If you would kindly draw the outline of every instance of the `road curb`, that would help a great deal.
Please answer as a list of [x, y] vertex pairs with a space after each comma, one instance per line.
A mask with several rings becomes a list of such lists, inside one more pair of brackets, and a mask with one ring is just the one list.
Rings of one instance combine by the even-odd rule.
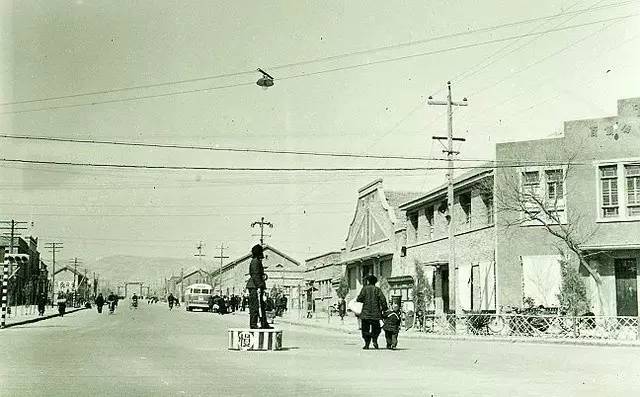
[[[40, 317], [37, 317], [26, 320], [15, 322], [10, 323], [5, 325], [4, 329], [19, 325], [29, 324], [56, 317], [60, 316], [59, 312], [54, 314], [48, 315]], [[66, 315], [79, 311], [87, 309], [83, 307], [81, 308], [75, 308], [71, 310], [65, 312], [65, 316]]]

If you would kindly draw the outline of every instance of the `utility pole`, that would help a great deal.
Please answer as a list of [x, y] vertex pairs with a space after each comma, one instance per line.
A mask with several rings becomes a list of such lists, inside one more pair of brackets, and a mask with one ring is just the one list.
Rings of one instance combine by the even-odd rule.
[[430, 96], [428, 102], [429, 105], [442, 105], [447, 106], [447, 137], [433, 136], [433, 139], [438, 141], [447, 140], [446, 149], [442, 151], [447, 154], [447, 202], [448, 222], [449, 258], [448, 263], [453, 282], [450, 288], [453, 293], [455, 309], [456, 324], [460, 324], [458, 320], [461, 314], [460, 305], [460, 301], [457, 290], [458, 278], [458, 271], [455, 259], [455, 244], [454, 240], [455, 236], [454, 215], [454, 158], [459, 152], [454, 150], [453, 145], [454, 141], [464, 142], [465, 138], [458, 138], [453, 136], [453, 106], [468, 106], [467, 98], [463, 98], [463, 102], [452, 102], [451, 83], [449, 80], [447, 83], [448, 92], [446, 101], [436, 101]]
[[183, 291], [184, 287], [184, 269], [185, 268], [181, 267], [181, 271], [180, 286], [180, 301], [181, 303], [184, 299]]
[[201, 240], [197, 247], [196, 248], [198, 251], [198, 253], [196, 254], [193, 255], [200, 258], [199, 259], [200, 268], [202, 268], [202, 258], [207, 255], [202, 253], [203, 249], [204, 249], [204, 245], [202, 241]]
[[63, 249], [63, 243], [59, 242], [50, 242], [45, 244], [45, 248], [52, 253], [52, 277], [51, 296], [51, 300], [52, 306], [55, 306], [55, 275], [56, 253]]
[[[73, 287], [73, 304], [75, 308], [75, 306], [77, 299], [77, 294], [78, 296], [77, 289], [79, 288], [80, 284], [80, 279], [77, 274], [77, 271], [78, 259], [76, 256], [73, 261], [70, 262], [74, 264], [74, 269], [73, 274], [74, 272]], [[76, 279], [78, 280], [76, 286]]]
[[20, 230], [27, 230], [27, 227], [21, 226], [29, 223], [28, 222], [22, 221], [17, 221], [13, 220], [7, 221], [0, 221], [0, 230], [10, 230], [10, 232], [3, 235], [10, 236], [10, 241], [9, 254], [14, 254], [15, 238], [20, 235]]
[[220, 259], [220, 264], [218, 276], [218, 280], [220, 291], [220, 296], [224, 295], [223, 294], [222, 287], [222, 277], [221, 279], [222, 273], [222, 268], [224, 259], [226, 259], [230, 257], [224, 255], [224, 250], [229, 248], [230, 247], [225, 247], [223, 243], [221, 243], [220, 247], [216, 247], [221, 250], [220, 251], [220, 255], [218, 256], [214, 256], [214, 258], [219, 259]]
[[251, 224], [251, 227], [260, 226], [260, 243], [263, 247], [264, 245], [264, 227], [267, 226], [271, 228], [273, 228], [273, 224], [269, 222], [267, 222], [263, 216], [260, 221], [256, 221]]

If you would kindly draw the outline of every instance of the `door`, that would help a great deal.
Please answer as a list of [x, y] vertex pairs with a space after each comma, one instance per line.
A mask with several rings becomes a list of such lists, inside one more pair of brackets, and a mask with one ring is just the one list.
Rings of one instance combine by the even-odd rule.
[[444, 313], [448, 313], [449, 311], [449, 272], [448, 268], [442, 268], [440, 271], [441, 275], [442, 285], [442, 289], [443, 309]]
[[615, 259], [614, 263], [615, 267], [616, 294], [617, 316], [638, 316], [637, 287], [637, 270], [636, 259], [631, 258], [629, 259]]

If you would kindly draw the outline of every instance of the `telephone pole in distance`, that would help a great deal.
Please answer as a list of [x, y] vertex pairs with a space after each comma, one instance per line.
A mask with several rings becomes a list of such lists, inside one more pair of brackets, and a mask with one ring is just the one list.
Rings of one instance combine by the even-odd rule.
[[221, 250], [220, 251], [220, 255], [218, 256], [214, 256], [215, 259], [220, 259], [220, 264], [218, 276], [218, 280], [220, 291], [220, 295], [221, 297], [223, 293], [222, 288], [222, 268], [224, 259], [226, 259], [230, 257], [224, 255], [224, 250], [229, 248], [230, 247], [225, 247], [223, 243], [221, 243], [220, 247], [216, 247]]
[[45, 244], [45, 248], [52, 253], [52, 275], [51, 296], [52, 306], [56, 305], [55, 304], [55, 271], [56, 257], [56, 253], [63, 249], [63, 243], [59, 242], [50, 242]]

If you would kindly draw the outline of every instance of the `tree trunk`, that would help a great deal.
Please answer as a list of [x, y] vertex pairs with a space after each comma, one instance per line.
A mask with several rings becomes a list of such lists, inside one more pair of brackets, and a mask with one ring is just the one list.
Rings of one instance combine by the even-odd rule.
[[580, 265], [584, 267], [588, 272], [593, 279], [595, 283], [596, 289], [596, 293], [598, 300], [599, 307], [599, 311], [598, 315], [604, 315], [604, 303], [602, 295], [602, 279], [596, 270], [594, 270], [583, 255], [580, 253], [578, 254]]

